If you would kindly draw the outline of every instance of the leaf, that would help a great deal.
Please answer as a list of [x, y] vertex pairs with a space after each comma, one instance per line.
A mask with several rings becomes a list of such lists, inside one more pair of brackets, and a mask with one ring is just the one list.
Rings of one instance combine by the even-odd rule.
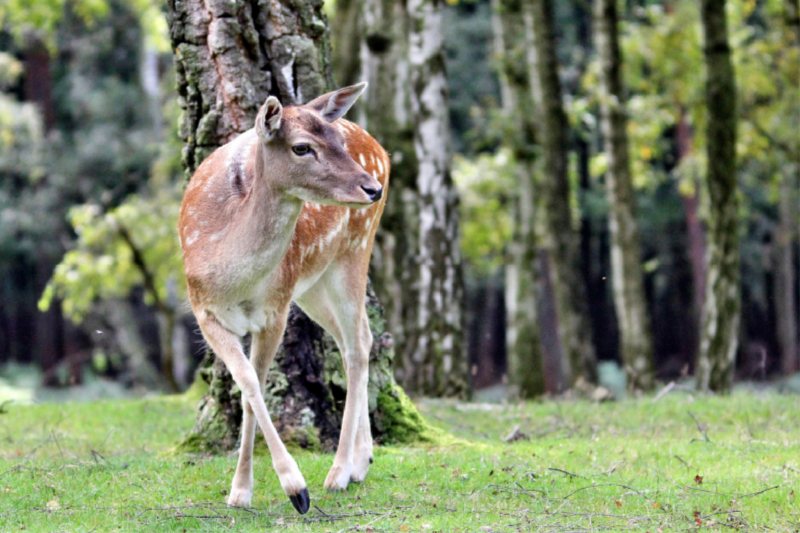
[[696, 475], [694, 479], [695, 483], [698, 485], [702, 485], [703, 481], [703, 477], [699, 475]]

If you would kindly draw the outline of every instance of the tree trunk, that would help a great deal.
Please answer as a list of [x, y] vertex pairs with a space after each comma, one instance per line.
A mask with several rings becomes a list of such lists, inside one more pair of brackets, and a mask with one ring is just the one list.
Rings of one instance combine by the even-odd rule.
[[[418, 166], [414, 145], [414, 130], [410, 115], [410, 96], [408, 64], [408, 15], [401, 2], [394, 0], [365, 0], [363, 7], [363, 29], [361, 47], [362, 78], [370, 83], [370, 88], [362, 98], [360, 122], [391, 154], [392, 162], [391, 191], [388, 195], [380, 225], [377, 231], [371, 266], [372, 278], [376, 293], [386, 308], [386, 321], [401, 355], [408, 345], [408, 332], [413, 331], [416, 320], [418, 265], [417, 256], [419, 223], [418, 194], [416, 181]], [[398, 379], [403, 380], [403, 367], [398, 369]]]
[[540, 250], [535, 232], [535, 155], [536, 143], [533, 104], [528, 73], [525, 67], [525, 44], [521, 2], [517, 0], [493, 0], [493, 14], [494, 52], [497, 60], [503, 112], [510, 126], [505, 143], [511, 147], [517, 164], [517, 192], [513, 205], [514, 236], [509, 246], [510, 261], [506, 266], [507, 340], [508, 381], [512, 388], [510, 397], [532, 398], [547, 392], [557, 392], [563, 384], [557, 383], [548, 386], [543, 365], [543, 353], [539, 304], [547, 291], [542, 290], [542, 281], [536, 263]]
[[639, 227], [636, 215], [636, 200], [630, 173], [626, 104], [622, 76], [622, 60], [618, 37], [618, 17], [616, 0], [595, 0], [596, 47], [600, 58], [600, 99], [602, 128], [608, 167], [605, 177], [607, 198], [609, 205], [609, 227], [611, 238], [612, 283], [616, 313], [619, 321], [622, 359], [628, 380], [628, 388], [634, 390], [651, 390], [654, 385], [653, 347], [649, 315], [644, 290]]
[[442, 0], [408, 0], [406, 6], [409, 18], [409, 68], [411, 112], [410, 118], [414, 128], [414, 146], [418, 164], [417, 183], [419, 211], [417, 301], [412, 311], [417, 316], [412, 330], [406, 332], [407, 338], [402, 354], [403, 385], [415, 393], [435, 396], [464, 394], [466, 390], [467, 364], [462, 338], [463, 326], [463, 280], [459, 241], [458, 196], [450, 174], [450, 161], [448, 101], [442, 34]]
[[738, 195], [736, 173], [736, 89], [730, 49], [728, 42], [724, 0], [702, 0], [702, 19], [706, 68], [706, 103], [708, 110], [707, 141], [709, 208], [708, 231], [708, 269], [698, 366], [698, 388], [705, 391], [727, 392], [732, 384], [738, 340], [740, 316]]
[[[348, 86], [363, 81], [360, 77], [362, 71], [360, 55], [360, 47], [361, 41], [360, 37], [361, 27], [362, 3], [358, 0], [336, 0], [335, 5], [335, 12], [332, 16], [331, 27], [332, 48], [333, 54], [332, 58], [333, 70], [338, 86]], [[356, 102], [358, 108], [361, 102]]]
[[597, 380], [597, 365], [595, 351], [592, 343], [585, 294], [585, 287], [581, 276], [579, 248], [579, 234], [573, 224], [571, 207], [572, 203], [568, 172], [568, 125], [562, 102], [561, 84], [558, 76], [551, 0], [527, 0], [524, 6], [524, 16], [529, 65], [542, 149], [543, 176], [541, 190], [542, 202], [539, 216], [543, 244], [551, 263], [556, 312], [559, 323], [559, 335], [565, 352], [569, 381], [574, 385], [580, 378], [594, 384]]
[[780, 351], [781, 371], [785, 376], [798, 370], [797, 317], [797, 309], [795, 291], [795, 282], [794, 253], [797, 214], [796, 207], [796, 188], [797, 184], [792, 175], [782, 175], [779, 190], [778, 206], [779, 210], [779, 222], [775, 238], [775, 312], [777, 323], [777, 334]]
[[[170, 31], [175, 57], [179, 102], [183, 111], [179, 131], [185, 143], [182, 159], [187, 179], [210, 152], [252, 127], [257, 111], [270, 93], [277, 96], [284, 105], [305, 103], [331, 87], [330, 44], [321, 0], [245, 0], [240, 2], [188, 0], [169, 0], [168, 9]], [[294, 306], [267, 386], [266, 401], [283, 439], [329, 451], [336, 447], [343, 406], [345, 382], [341, 359], [333, 340]], [[374, 298], [369, 298], [367, 309], [375, 340], [370, 357], [369, 402], [374, 437], [384, 440], [415, 439], [420, 432], [419, 417], [393, 382], [391, 371], [393, 357], [391, 336], [385, 331], [381, 308]], [[242, 416], [240, 394], [220, 360], [199, 373], [210, 386], [201, 404], [195, 427], [180, 448], [184, 450], [221, 451], [235, 448]]]
[[[777, 313], [779, 342], [781, 350], [781, 370], [785, 375], [800, 370], [800, 355], [798, 351], [797, 328], [797, 304], [795, 296], [795, 271], [793, 253], [797, 239], [797, 202], [800, 197], [796, 194], [800, 172], [800, 150], [798, 150], [798, 157], [788, 163], [782, 173], [780, 197], [779, 203], [780, 225], [778, 240], [778, 257], [776, 273], [776, 291], [779, 299]], [[797, 48], [800, 52], [800, 0], [784, 0], [784, 9], [786, 24], [793, 31]], [[800, 106], [800, 87], [795, 87], [797, 101]], [[800, 132], [797, 131], [795, 141], [800, 141]], [[800, 147], [800, 142], [796, 142], [796, 146]], [[799, 108], [796, 116], [800, 116]]]

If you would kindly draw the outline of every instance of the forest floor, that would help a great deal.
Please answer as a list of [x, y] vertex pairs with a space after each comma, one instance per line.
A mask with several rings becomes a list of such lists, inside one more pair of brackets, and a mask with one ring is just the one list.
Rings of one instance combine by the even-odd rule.
[[[252, 509], [229, 509], [224, 504], [236, 457], [170, 456], [169, 450], [192, 426], [197, 402], [182, 396], [27, 406], [5, 405], [0, 410], [0, 532], [209, 531], [418, 532], [607, 531], [800, 531], [800, 428], [800, 396], [741, 392], [726, 398], [696, 396], [674, 392], [662, 397], [603, 403], [573, 400], [509, 405], [424, 401], [419, 404], [429, 421], [454, 435], [446, 444], [375, 448], [375, 462], [366, 481], [339, 493], [326, 493], [321, 487], [333, 456], [300, 451], [294, 454], [309, 485], [312, 501], [308, 515], [298, 515], [282, 492], [267, 455], [256, 458], [256, 485]], [[503, 441], [514, 432], [517, 440]]]

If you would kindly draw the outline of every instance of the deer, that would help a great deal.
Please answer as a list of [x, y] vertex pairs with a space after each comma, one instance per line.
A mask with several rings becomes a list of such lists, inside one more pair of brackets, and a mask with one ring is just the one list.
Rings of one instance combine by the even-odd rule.
[[[310, 501], [305, 478], [274, 428], [263, 395], [267, 373], [281, 341], [291, 301], [333, 336], [343, 357], [347, 389], [339, 443], [323, 488], [344, 491], [350, 482], [364, 481], [374, 456], [367, 401], [368, 355], [373, 342], [365, 309], [368, 267], [377, 227], [385, 204], [390, 170], [389, 156], [379, 143], [358, 125], [342, 118], [366, 88], [366, 81], [322, 95], [304, 105], [282, 105], [276, 97], [269, 96], [257, 114], [254, 127], [213, 152], [198, 167], [188, 183], [179, 213], [178, 234], [183, 254], [189, 302], [206, 342], [224, 363], [242, 392], [243, 416], [238, 460], [227, 502], [228, 506], [249, 507], [253, 492], [253, 451], [256, 422], [261, 429], [283, 491], [300, 514], [308, 512]], [[250, 355], [246, 357], [240, 340], [249, 333], [251, 337]]]

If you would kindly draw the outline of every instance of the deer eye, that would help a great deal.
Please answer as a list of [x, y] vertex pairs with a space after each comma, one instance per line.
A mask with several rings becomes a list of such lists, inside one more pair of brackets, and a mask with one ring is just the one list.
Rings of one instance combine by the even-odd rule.
[[292, 147], [292, 151], [298, 156], [302, 156], [310, 154], [313, 150], [311, 148], [308, 144], [297, 144]]

